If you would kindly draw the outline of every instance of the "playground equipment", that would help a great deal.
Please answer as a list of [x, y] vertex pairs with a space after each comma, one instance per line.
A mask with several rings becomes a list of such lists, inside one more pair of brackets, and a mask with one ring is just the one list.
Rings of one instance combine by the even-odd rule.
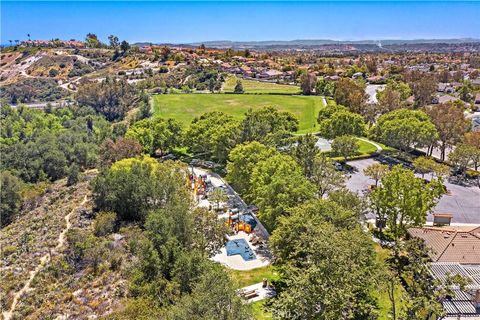
[[206, 175], [198, 175], [198, 176], [192, 173], [188, 177], [187, 183], [191, 188], [194, 194], [194, 196], [207, 194], [206, 193], [206, 192], [208, 184], [208, 180]]
[[251, 223], [247, 222], [243, 215], [239, 213], [235, 213], [231, 211], [230, 212], [229, 214], [228, 225], [232, 227], [236, 232], [243, 231], [248, 234], [252, 232], [254, 227]]

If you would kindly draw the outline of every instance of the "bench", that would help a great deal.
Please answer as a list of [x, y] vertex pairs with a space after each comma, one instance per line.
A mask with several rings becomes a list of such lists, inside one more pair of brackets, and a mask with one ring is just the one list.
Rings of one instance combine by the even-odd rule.
[[246, 291], [242, 293], [242, 295], [246, 300], [247, 298], [247, 300], [255, 297], [258, 296], [257, 290], [249, 290], [251, 291]]

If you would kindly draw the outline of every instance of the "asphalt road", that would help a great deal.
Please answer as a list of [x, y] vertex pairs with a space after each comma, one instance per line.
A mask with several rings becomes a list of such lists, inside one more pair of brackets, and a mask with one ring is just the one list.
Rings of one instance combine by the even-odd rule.
[[[444, 183], [449, 193], [442, 196], [438, 203], [434, 208], [433, 213], [448, 213], [453, 215], [452, 223], [457, 224], [480, 224], [480, 188], [477, 186], [465, 186], [453, 183], [450, 181], [445, 181]], [[377, 162], [374, 158], [347, 162], [358, 170], [354, 174], [350, 175], [346, 185], [349, 190], [360, 193], [365, 193], [369, 185], [375, 182], [364, 175], [363, 170], [370, 165]], [[428, 222], [433, 222], [433, 215], [431, 214], [426, 217]], [[426, 178], [431, 175], [425, 175]]]

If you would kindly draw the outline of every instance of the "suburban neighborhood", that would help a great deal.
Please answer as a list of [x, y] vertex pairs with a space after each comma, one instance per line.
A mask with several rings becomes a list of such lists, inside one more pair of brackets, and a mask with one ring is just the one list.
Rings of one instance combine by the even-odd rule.
[[[1, 8], [0, 97], [0, 319], [207, 320], [260, 319], [311, 320], [480, 320], [480, 39], [471, 30], [478, 30], [477, 2], [276, 2], [178, 2], [174, 1], [36, 2], [6, 1]], [[438, 23], [446, 12], [450, 23]]]

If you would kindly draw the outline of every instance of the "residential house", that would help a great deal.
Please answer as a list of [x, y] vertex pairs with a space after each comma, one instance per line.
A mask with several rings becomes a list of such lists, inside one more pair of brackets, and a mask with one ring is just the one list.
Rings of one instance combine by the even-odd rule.
[[[480, 227], [476, 226], [471, 227], [463, 226], [449, 227], [428, 227], [410, 228], [408, 231], [409, 236], [424, 240], [425, 245], [430, 249], [429, 256], [432, 261], [430, 265], [430, 270], [434, 278], [444, 285], [449, 285], [452, 292], [452, 295], [446, 297], [442, 302], [446, 317], [441, 319], [480, 319]], [[448, 284], [448, 278], [456, 275], [460, 275], [469, 282], [463, 289], [457, 285]]]
[[277, 70], [271, 69], [267, 70], [266, 70], [260, 73], [259, 78], [264, 79], [276, 79], [280, 78], [283, 74], [283, 72]]
[[453, 93], [455, 91], [453, 85], [452, 85], [448, 83], [439, 83], [437, 86], [437, 90], [438, 92], [447, 93]]
[[447, 227], [432, 227], [410, 228], [407, 233], [412, 237], [423, 239], [425, 241], [425, 245], [431, 249], [430, 257], [433, 262], [448, 262], [474, 265], [472, 264], [480, 265], [480, 227], [457, 227], [449, 226]]

